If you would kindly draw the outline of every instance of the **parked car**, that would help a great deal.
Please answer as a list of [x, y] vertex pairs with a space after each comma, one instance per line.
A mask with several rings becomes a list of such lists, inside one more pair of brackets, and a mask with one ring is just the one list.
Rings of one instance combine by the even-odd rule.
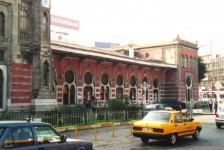
[[168, 142], [173, 145], [176, 144], [177, 138], [185, 136], [192, 136], [194, 140], [198, 140], [199, 138], [200, 132], [202, 129], [201, 123], [199, 122], [194, 121], [194, 119], [189, 117], [186, 113], [183, 113], [179, 111], [173, 110], [159, 110], [157, 111], [150, 111], [141, 121], [137, 121], [133, 123], [133, 128], [132, 132], [133, 136], [140, 138], [143, 143], [148, 143], [149, 139], [167, 139]]
[[222, 125], [223, 127], [224, 123], [224, 101], [223, 103], [219, 102], [217, 107], [217, 111], [215, 120], [217, 128], [221, 128]]
[[73, 139], [69, 139], [65, 136], [60, 135], [50, 124], [42, 122], [17, 121], [0, 121], [0, 150], [4, 150], [8, 149], [13, 150], [43, 150], [41, 149], [48, 150], [53, 150], [51, 149], [58, 150], [93, 150], [93, 143], [88, 141]]
[[165, 104], [170, 107], [176, 110], [182, 110], [182, 107], [179, 101], [177, 100], [164, 100], [159, 103], [164, 104]]
[[145, 114], [146, 114], [150, 111], [155, 110], [163, 110], [168, 107], [170, 107], [168, 105], [164, 104], [156, 103], [158, 104], [150, 104], [146, 106], [144, 112], [145, 110]]

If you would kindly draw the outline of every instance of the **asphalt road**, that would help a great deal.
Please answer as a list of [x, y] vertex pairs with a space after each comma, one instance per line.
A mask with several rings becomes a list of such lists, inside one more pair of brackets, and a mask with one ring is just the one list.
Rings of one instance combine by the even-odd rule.
[[[87, 140], [93, 142], [95, 146], [95, 150], [149, 150], [147, 149], [154, 150], [160, 149], [162, 150], [166, 149], [179, 150], [187, 150], [185, 149], [192, 150], [224, 150], [224, 128], [220, 129], [217, 129], [214, 121], [215, 115], [202, 115], [200, 116], [194, 116], [195, 120], [201, 122], [203, 128], [201, 132], [200, 137], [198, 141], [193, 140], [191, 136], [182, 138], [178, 140], [177, 144], [174, 146], [169, 145], [166, 141], [162, 140], [149, 140], [149, 144], [143, 144], [140, 139], [132, 136], [130, 126], [115, 126], [114, 139], [112, 136], [112, 127], [97, 128], [96, 137], [94, 135], [94, 129], [82, 130], [78, 131], [78, 139]], [[71, 138], [75, 138], [73, 130], [70, 132], [64, 132], [64, 134]]]

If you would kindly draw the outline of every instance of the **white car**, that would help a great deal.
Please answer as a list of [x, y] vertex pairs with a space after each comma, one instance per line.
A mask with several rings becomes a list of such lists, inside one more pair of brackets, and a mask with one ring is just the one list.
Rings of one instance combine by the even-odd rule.
[[223, 127], [224, 123], [224, 103], [220, 103], [220, 101], [218, 104], [216, 116], [215, 120], [217, 128], [221, 128], [222, 125]]

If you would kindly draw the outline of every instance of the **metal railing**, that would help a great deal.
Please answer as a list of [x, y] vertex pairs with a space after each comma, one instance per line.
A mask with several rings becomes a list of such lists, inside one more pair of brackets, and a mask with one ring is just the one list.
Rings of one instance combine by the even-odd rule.
[[38, 112], [32, 113], [27, 112], [9, 113], [4, 113], [0, 115], [0, 120], [25, 120], [30, 119], [34, 121], [38, 121], [45, 122], [49, 123], [54, 126], [73, 126], [90, 125], [99, 123], [110, 122], [115, 122], [128, 121], [142, 118], [142, 110], [135, 110], [133, 111], [118, 111], [114, 112], [110, 111], [94, 112], [82, 113], [76, 113], [66, 114], [46, 112], [42, 112], [36, 113]]

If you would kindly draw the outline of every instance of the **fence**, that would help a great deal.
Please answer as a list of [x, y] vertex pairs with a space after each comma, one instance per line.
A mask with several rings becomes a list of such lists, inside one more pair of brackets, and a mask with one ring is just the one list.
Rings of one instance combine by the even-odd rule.
[[140, 110], [136, 110], [134, 111], [118, 111], [114, 112], [110, 111], [96, 112], [95, 113], [91, 111], [87, 113], [76, 113], [66, 114], [47, 112], [39, 112], [31, 113], [27, 112], [9, 113], [3, 113], [1, 116], [1, 120], [25, 120], [30, 119], [36, 121], [40, 121], [49, 123], [53, 125], [54, 126], [75, 125], [77, 126], [82, 125], [87, 125], [105, 122], [109, 122], [128, 121], [142, 118], [142, 111]]

